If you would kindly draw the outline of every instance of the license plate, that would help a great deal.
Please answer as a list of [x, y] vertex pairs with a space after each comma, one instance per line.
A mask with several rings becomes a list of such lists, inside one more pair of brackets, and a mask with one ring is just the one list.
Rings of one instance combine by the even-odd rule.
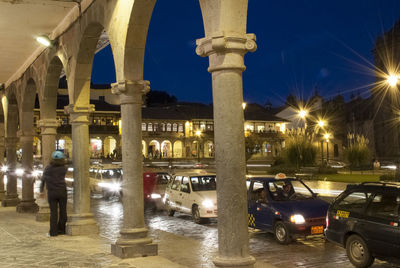
[[311, 229], [311, 234], [322, 234], [323, 232], [323, 226], [312, 226]]

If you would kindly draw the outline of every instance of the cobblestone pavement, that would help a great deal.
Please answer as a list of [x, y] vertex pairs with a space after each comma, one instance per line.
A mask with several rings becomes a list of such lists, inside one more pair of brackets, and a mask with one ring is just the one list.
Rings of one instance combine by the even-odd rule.
[[[177, 212], [174, 217], [169, 217], [163, 212], [156, 212], [146, 211], [146, 223], [150, 229], [152, 237], [159, 245], [159, 252], [161, 256], [167, 256], [171, 260], [187, 266], [196, 268], [213, 267], [212, 262], [212, 258], [216, 255], [218, 239], [217, 230], [217, 221], [213, 220], [209, 224], [201, 225], [193, 223], [191, 217]], [[289, 245], [281, 245], [276, 242], [271, 234], [260, 231], [249, 229], [250, 235], [250, 247], [251, 255], [257, 259], [257, 263], [256, 267], [267, 267], [271, 265], [282, 268], [303, 267], [318, 267], [335, 268], [339, 267], [348, 268], [353, 267], [348, 260], [344, 249], [329, 242], [326, 242], [323, 237], [315, 237], [304, 239], [299, 239]], [[106, 237], [111, 240], [115, 239], [118, 235], [119, 227], [121, 223], [122, 207], [121, 203], [116, 199], [108, 201], [100, 199], [92, 199], [92, 208], [94, 213], [100, 223], [101, 235]], [[379, 268], [397, 267], [380, 261], [376, 261], [372, 267]], [[169, 242], [178, 237], [180, 245]]]
[[[105, 200], [98, 196], [92, 196], [92, 210], [100, 228], [100, 234], [95, 236], [81, 236], [77, 237], [65, 236], [46, 238], [49, 223], [39, 223], [34, 220], [34, 215], [26, 214], [17, 214], [14, 208], [0, 208], [0, 268], [17, 267], [27, 268], [35, 267], [105, 267], [160, 268], [179, 267], [202, 268], [214, 267], [211, 260], [217, 253], [217, 221], [213, 220], [208, 224], [202, 225], [194, 224], [190, 216], [177, 213], [174, 217], [169, 217], [163, 212], [153, 212], [146, 209], [146, 223], [150, 230], [150, 235], [159, 247], [159, 256], [133, 259], [122, 260], [110, 254], [110, 244], [117, 239], [122, 222], [122, 203], [117, 199]], [[256, 268], [278, 267], [282, 268], [301, 267], [320, 267], [335, 268], [339, 267], [348, 268], [353, 267], [348, 260], [344, 249], [326, 241], [321, 237], [300, 239], [289, 245], [284, 246], [276, 243], [271, 234], [255, 230], [249, 229], [251, 255], [257, 259]], [[379, 268], [396, 267], [377, 260], [372, 267]], [[69, 208], [72, 209], [72, 204], [68, 203]]]

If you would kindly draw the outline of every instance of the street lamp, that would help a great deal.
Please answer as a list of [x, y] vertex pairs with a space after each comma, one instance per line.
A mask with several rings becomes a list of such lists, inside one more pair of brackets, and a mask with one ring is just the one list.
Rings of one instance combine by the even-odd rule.
[[197, 149], [198, 163], [200, 163], [200, 146], [199, 144], [201, 135], [201, 131], [199, 130], [197, 130], [195, 134], [196, 134], [197, 138]]
[[331, 133], [326, 133], [325, 132], [324, 137], [326, 141], [327, 149], [327, 163], [328, 165], [329, 157], [329, 139], [331, 135], [329, 134]]
[[[317, 129], [318, 131], [326, 126], [327, 124], [325, 120], [320, 119], [317, 123], [317, 124], [319, 128]], [[323, 138], [321, 141], [320, 147], [321, 145], [321, 165], [323, 165]]]
[[308, 111], [304, 109], [300, 109], [298, 112], [299, 117], [304, 120], [304, 127], [306, 130], [307, 126], [306, 117], [307, 117], [308, 113]]
[[396, 87], [398, 83], [399, 77], [398, 75], [390, 74], [389, 75], [387, 78], [387, 83], [392, 87]]

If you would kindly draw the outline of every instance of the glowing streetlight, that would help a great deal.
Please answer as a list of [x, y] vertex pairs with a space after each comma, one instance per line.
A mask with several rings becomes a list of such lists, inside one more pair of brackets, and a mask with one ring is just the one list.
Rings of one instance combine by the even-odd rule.
[[318, 126], [321, 128], [323, 128], [326, 124], [326, 122], [322, 120], [319, 120], [318, 122]]
[[245, 110], [247, 105], [247, 103], [245, 102], [243, 102], [242, 105], [243, 110]]
[[390, 74], [387, 78], [387, 83], [392, 87], [393, 87], [397, 86], [399, 78], [399, 76], [392, 74]]
[[303, 119], [308, 115], [308, 112], [305, 110], [301, 109], [299, 112], [299, 116]]
[[330, 133], [325, 133], [324, 136], [325, 140], [328, 142], [330, 137]]

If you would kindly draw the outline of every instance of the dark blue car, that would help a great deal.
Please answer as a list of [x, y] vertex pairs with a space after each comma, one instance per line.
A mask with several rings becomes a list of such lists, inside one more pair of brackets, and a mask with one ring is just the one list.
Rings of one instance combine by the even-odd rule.
[[272, 232], [279, 243], [284, 244], [290, 243], [292, 239], [299, 236], [318, 235], [323, 234], [326, 223], [325, 218], [329, 204], [317, 197], [307, 185], [301, 180], [294, 178], [287, 178], [284, 176], [278, 180], [274, 177], [252, 178], [249, 180], [248, 197], [248, 207], [249, 227], [265, 230]]

